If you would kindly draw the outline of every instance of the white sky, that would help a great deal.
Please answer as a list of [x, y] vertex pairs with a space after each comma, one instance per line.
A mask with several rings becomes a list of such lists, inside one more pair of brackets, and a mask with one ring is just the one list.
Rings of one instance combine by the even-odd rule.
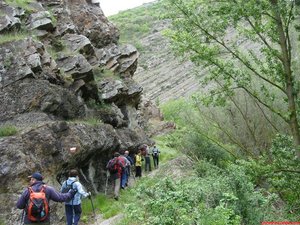
[[144, 3], [152, 2], [156, 0], [99, 0], [100, 2], [100, 6], [106, 16], [108, 16], [116, 14], [120, 11], [121, 11], [139, 6], [143, 4]]

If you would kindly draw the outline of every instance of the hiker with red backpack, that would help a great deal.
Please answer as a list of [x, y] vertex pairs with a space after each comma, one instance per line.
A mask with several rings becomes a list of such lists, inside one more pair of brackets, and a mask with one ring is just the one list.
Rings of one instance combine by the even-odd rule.
[[69, 176], [67, 180], [63, 182], [61, 189], [61, 192], [64, 193], [68, 192], [71, 189], [75, 191], [76, 193], [74, 197], [69, 201], [65, 203], [65, 210], [67, 221], [67, 225], [78, 225], [78, 223], [80, 219], [82, 211], [81, 204], [81, 198], [84, 197], [90, 197], [92, 193], [88, 193], [84, 191], [82, 185], [79, 181], [78, 175], [79, 175], [77, 170], [73, 169], [69, 171]]
[[71, 200], [75, 194], [75, 190], [71, 190], [67, 193], [60, 193], [50, 186], [46, 185], [43, 181], [43, 176], [39, 172], [34, 172], [31, 176], [27, 177], [30, 179], [30, 186], [25, 189], [22, 194], [19, 198], [17, 202], [16, 207], [20, 209], [24, 209], [25, 215], [22, 219], [23, 224], [31, 224], [38, 225], [36, 224], [50, 225], [50, 214], [49, 201], [52, 200], [56, 202], [65, 202]]
[[106, 167], [108, 170], [110, 174], [111, 179], [113, 180], [114, 190], [114, 199], [117, 200], [119, 199], [119, 194], [121, 183], [121, 179], [122, 171], [125, 170], [125, 160], [122, 160], [124, 159], [120, 157], [120, 153], [116, 152], [114, 154], [114, 158], [110, 160], [109, 161]]

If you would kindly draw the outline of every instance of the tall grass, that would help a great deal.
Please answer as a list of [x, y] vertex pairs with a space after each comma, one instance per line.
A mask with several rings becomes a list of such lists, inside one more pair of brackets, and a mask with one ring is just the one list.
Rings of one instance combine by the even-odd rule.
[[15, 41], [26, 39], [29, 35], [29, 33], [21, 32], [23, 33], [14, 32], [12, 33], [2, 34], [0, 37], [0, 44], [2, 44]]
[[6, 3], [10, 5], [15, 7], [19, 7], [26, 10], [27, 11], [32, 12], [34, 9], [28, 5], [32, 2], [34, 2], [34, 0], [5, 0]]
[[10, 125], [7, 125], [0, 127], [0, 137], [11, 136], [17, 133], [17, 128], [14, 126]]
[[[82, 219], [80, 220], [86, 224], [90, 224], [93, 220], [94, 219], [93, 210], [94, 210], [96, 215], [101, 214], [105, 220], [112, 217], [118, 214], [123, 211], [124, 205], [128, 196], [126, 197], [125, 198], [126, 193], [124, 192], [125, 193], [121, 193], [121, 197], [119, 201], [116, 201], [112, 198], [103, 194], [96, 195], [92, 196], [92, 200], [87, 198], [82, 200]], [[92, 205], [93, 202], [93, 207]]]

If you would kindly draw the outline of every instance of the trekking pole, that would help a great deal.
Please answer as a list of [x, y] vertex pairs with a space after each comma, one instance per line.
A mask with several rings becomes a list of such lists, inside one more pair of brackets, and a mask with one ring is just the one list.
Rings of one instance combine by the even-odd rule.
[[130, 175], [133, 177], [134, 181], [136, 180], [135, 175], [133, 172], [132, 167], [130, 167]]
[[90, 199], [93, 212], [94, 218], [95, 220], [96, 217], [94, 205], [92, 200], [91, 193], [89, 196], [89, 200]]
[[106, 178], [105, 191], [105, 195], [107, 195], [108, 182], [109, 176], [109, 171], [107, 171], [106, 174]]
[[23, 208], [21, 216], [20, 225], [23, 225], [24, 216], [25, 212], [25, 208], [24, 210]]

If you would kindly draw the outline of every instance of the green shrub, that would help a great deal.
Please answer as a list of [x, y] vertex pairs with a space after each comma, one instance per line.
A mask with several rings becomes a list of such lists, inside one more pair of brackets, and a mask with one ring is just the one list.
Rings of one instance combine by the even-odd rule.
[[0, 137], [11, 136], [16, 134], [17, 132], [17, 128], [15, 126], [8, 125], [0, 127]]
[[130, 191], [130, 201], [125, 204], [125, 218], [122, 224], [156, 225], [187, 224], [185, 225], [196, 224], [241, 224], [254, 225], [259, 224], [263, 221], [277, 221], [288, 220], [293, 221], [299, 219], [297, 216], [289, 214], [285, 209], [280, 200], [277, 194], [266, 193], [264, 189], [256, 188], [247, 172], [247, 169], [243, 165], [229, 164], [227, 168], [220, 168], [206, 161], [201, 161], [195, 165], [198, 176], [192, 175], [188, 177], [179, 177], [172, 181], [169, 177], [142, 178], [135, 188]]
[[158, 136], [154, 139], [160, 151], [160, 157], [159, 159], [161, 163], [167, 162], [168, 161], [174, 159], [179, 156], [183, 154], [182, 153], [173, 148], [169, 146], [167, 140], [168, 140], [168, 136]]
[[300, 162], [293, 144], [292, 138], [288, 136], [284, 135], [277, 135], [276, 139], [274, 139], [272, 146], [268, 154], [261, 156], [259, 160], [239, 161], [240, 164], [245, 167], [252, 180], [252, 182], [259, 186], [264, 186], [268, 192], [279, 193], [282, 199], [287, 203], [287, 207], [289, 207], [289, 211], [296, 211], [300, 203], [299, 197], [300, 195], [299, 185], [300, 181], [299, 173], [300, 169]]
[[33, 10], [33, 8], [29, 6], [29, 3], [34, 2], [34, 0], [5, 0], [6, 3], [15, 7], [19, 7], [24, 9], [29, 12], [32, 12]]

